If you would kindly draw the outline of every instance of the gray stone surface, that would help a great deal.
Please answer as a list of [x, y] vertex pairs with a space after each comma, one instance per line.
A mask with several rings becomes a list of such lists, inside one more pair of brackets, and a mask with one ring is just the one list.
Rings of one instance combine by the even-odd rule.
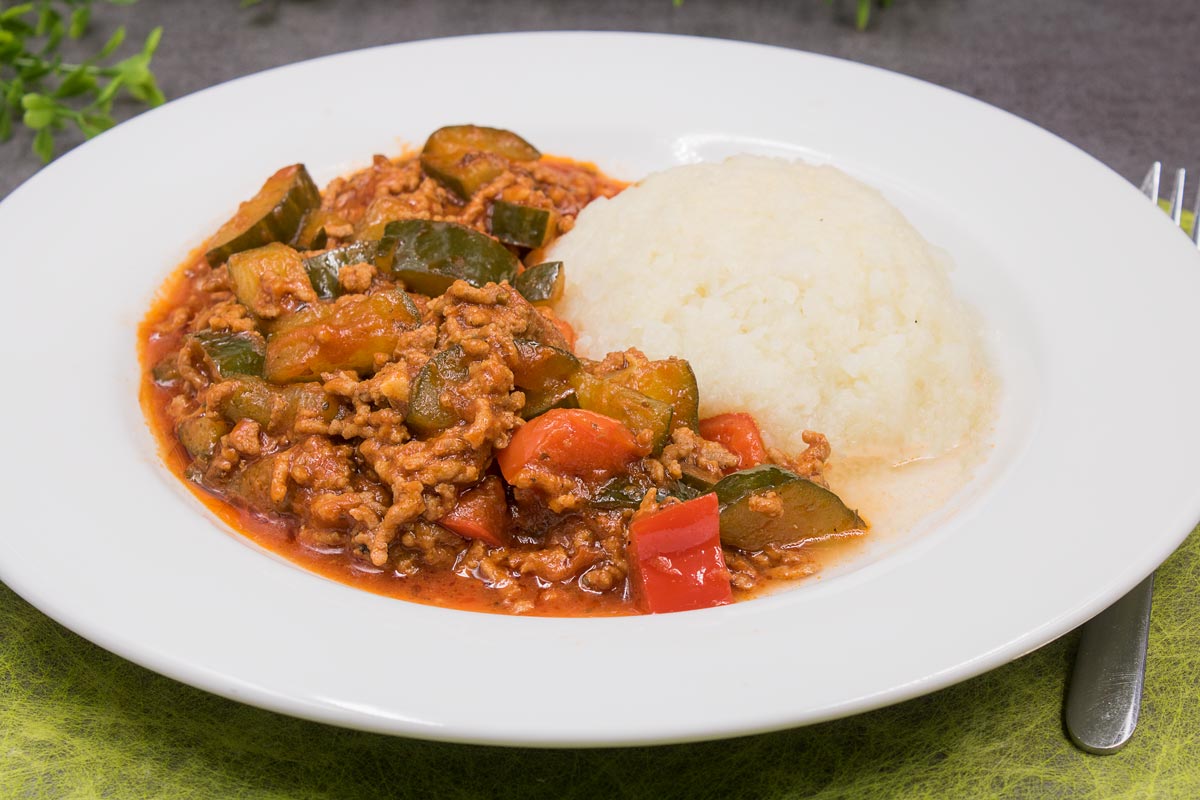
[[[1140, 179], [1148, 162], [1158, 157], [1170, 168], [1185, 166], [1200, 174], [1200, 5], [1172, 0], [895, 0], [893, 7], [876, 13], [867, 33], [852, 28], [853, 0], [748, 0], [686, 0], [678, 7], [669, 0], [579, 0], [486, 2], [482, 0], [265, 0], [246, 9], [236, 0], [144, 0], [130, 9], [97, 5], [95, 39], [120, 22], [128, 25], [132, 42], [160, 23], [166, 32], [154, 66], [167, 97], [178, 97], [222, 81], [297, 60], [369, 46], [434, 37], [515, 30], [562, 29], [640, 30], [748, 40], [832, 55], [912, 75], [968, 94], [1025, 118], [1074, 143], [1131, 180]], [[0, 146], [0, 197], [7, 194], [41, 167], [26, 133]], [[123, 117], [139, 110], [131, 103], [120, 108]]]

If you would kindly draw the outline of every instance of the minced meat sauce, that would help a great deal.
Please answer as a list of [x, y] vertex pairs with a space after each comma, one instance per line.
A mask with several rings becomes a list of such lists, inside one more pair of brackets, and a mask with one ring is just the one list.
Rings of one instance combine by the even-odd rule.
[[[469, 192], [415, 154], [393, 159], [377, 156], [369, 168], [332, 182], [292, 228], [306, 228], [287, 243], [246, 240], [190, 258], [170, 279], [140, 328], [144, 407], [168, 463], [223, 519], [258, 543], [315, 572], [368, 590], [414, 601], [474, 610], [553, 615], [636, 614], [640, 607], [630, 557], [631, 522], [703, 494], [731, 473], [766, 462], [817, 486], [830, 447], [821, 434], [805, 434], [809, 450], [794, 457], [766, 450], [748, 464], [738, 445], [704, 438], [694, 412], [647, 398], [655, 392], [627, 376], [648, 374], [664, 363], [680, 375], [687, 362], [653, 362], [634, 349], [593, 362], [573, 355], [571, 326], [552, 312], [552, 296], [525, 297], [512, 283], [448, 278], [438, 290], [413, 291], [429, 275], [399, 270], [400, 255], [379, 258], [393, 221], [420, 220], [444, 226], [434, 232], [494, 237], [497, 200], [524, 214], [504, 247], [518, 259], [518, 273], [536, 264], [539, 244], [568, 231], [587, 202], [623, 189], [592, 166], [551, 157], [515, 158], [484, 152], [493, 169]], [[520, 430], [589, 406], [622, 422], [629, 455], [610, 466], [560, 469], [543, 448], [530, 463], [507, 468], [504, 459]], [[815, 570], [810, 552], [794, 542], [758, 542], [750, 548], [722, 544], [717, 554], [735, 600], [768, 582], [795, 579]], [[769, 487], [747, 497], [748, 512], [766, 519], [786, 515], [787, 492]], [[313, 258], [347, 252], [334, 266], [322, 297]], [[574, 365], [572, 374], [533, 369], [530, 361]], [[522, 226], [530, 218], [551, 226], [522, 241]], [[243, 203], [241, 229], [258, 212]], [[670, 422], [656, 430], [663, 417], [642, 413], [666, 408]]]

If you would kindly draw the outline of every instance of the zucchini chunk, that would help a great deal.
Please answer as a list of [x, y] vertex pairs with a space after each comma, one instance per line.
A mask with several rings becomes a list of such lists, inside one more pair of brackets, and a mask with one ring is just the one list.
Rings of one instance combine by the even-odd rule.
[[423, 171], [466, 202], [477, 191], [507, 170], [509, 161], [533, 161], [540, 158], [540, 152], [521, 137], [507, 130], [471, 125], [446, 126], [432, 133], [423, 147], [420, 160]]
[[515, 338], [514, 343], [517, 353], [517, 360], [512, 368], [515, 386], [523, 391], [526, 399], [521, 414], [524, 419], [531, 419], [553, 408], [578, 407], [575, 391], [570, 382], [571, 377], [582, 368], [577, 357], [566, 351], [531, 339]]
[[[785, 546], [855, 531], [866, 531], [866, 524], [856, 512], [848, 508], [836, 494], [787, 470], [771, 465], [760, 465], [725, 477], [714, 486], [720, 506], [721, 543], [749, 551], [760, 550], [768, 545]], [[772, 514], [751, 510], [751, 497], [767, 492], [776, 492], [782, 505], [780, 514]]]
[[321, 205], [320, 193], [303, 164], [295, 164], [281, 169], [269, 178], [254, 197], [240, 205], [236, 214], [220, 228], [211, 240], [205, 258], [212, 267], [218, 266], [235, 253], [272, 243], [293, 241], [301, 229], [306, 216]]
[[298, 250], [315, 250], [325, 248], [328, 240], [328, 236], [325, 227], [327, 214], [319, 207], [309, 212], [305, 217], [303, 222], [290, 244]]
[[604, 376], [609, 380], [657, 400], [671, 405], [675, 413], [674, 419], [675, 425], [685, 425], [694, 431], [699, 429], [698, 409], [699, 395], [697, 379], [689, 363], [683, 359], [672, 357], [667, 359], [632, 365], [623, 370]]
[[222, 378], [238, 375], [262, 376], [264, 370], [265, 350], [262, 337], [255, 332], [237, 332], [205, 330], [191, 335], [191, 339], [199, 345]]
[[224, 489], [228, 496], [236, 503], [254, 511], [270, 509], [276, 512], [283, 512], [289, 510], [291, 503], [291, 491], [289, 490], [282, 503], [276, 503], [271, 494], [271, 488], [276, 460], [284, 454], [271, 454], [252, 461], [230, 478]]
[[205, 413], [182, 419], [176, 427], [177, 436], [185, 449], [193, 459], [208, 458], [212, 456], [219, 444], [220, 438], [231, 430], [224, 420], [217, 416]]
[[456, 280], [464, 280], [477, 288], [489, 283], [511, 282], [516, 274], [518, 261], [510, 251], [496, 240], [473, 229], [454, 223], [412, 219], [391, 222], [387, 225], [374, 264], [384, 273], [402, 281], [409, 290], [428, 296], [439, 296]]
[[270, 319], [278, 316], [286, 310], [279, 302], [283, 296], [288, 295], [303, 303], [317, 299], [303, 260], [295, 249], [280, 243], [272, 243], [267, 245], [233, 254], [226, 262], [234, 292], [238, 300], [260, 319]]
[[291, 385], [284, 387], [273, 386], [260, 379], [247, 377], [238, 380], [231, 392], [223, 396], [217, 408], [222, 417], [232, 424], [244, 419], [250, 419], [260, 424], [265, 430], [290, 429], [302, 410], [310, 411], [328, 423], [337, 415], [338, 404], [317, 385], [311, 383]]
[[649, 429], [652, 433], [651, 444], [652, 455], [660, 453], [670, 435], [673, 412], [672, 406], [605, 379], [595, 377], [581, 370], [572, 375], [569, 381], [576, 394], [577, 400], [580, 408], [602, 414], [620, 421], [636, 434]]
[[391, 355], [402, 331], [420, 325], [421, 317], [412, 300], [402, 291], [397, 289], [366, 295], [347, 295], [330, 304], [316, 304], [280, 318], [267, 341], [264, 368], [265, 379], [275, 383], [318, 380], [323, 373], [339, 370], [353, 370], [362, 375], [369, 375], [375, 372], [377, 354]]
[[490, 231], [500, 241], [521, 247], [536, 248], [546, 245], [554, 238], [557, 230], [557, 215], [554, 211], [510, 202], [498, 199], [492, 204], [492, 214], [490, 222]]
[[342, 295], [342, 289], [339, 279], [339, 272], [342, 267], [363, 262], [373, 262], [377, 251], [376, 242], [357, 242], [304, 259], [303, 264], [313, 288], [319, 298], [323, 300], [333, 300]]
[[606, 482], [590, 499], [588, 504], [593, 507], [607, 510], [620, 509], [637, 509], [641, 504], [647, 492], [654, 490], [656, 502], [662, 503], [669, 498], [675, 498], [686, 501], [698, 497], [706, 492], [697, 491], [679, 481], [665, 488], [656, 488], [646, 480], [639, 481], [629, 476], [618, 476]]
[[461, 418], [455, 409], [447, 407], [442, 401], [443, 395], [469, 378], [469, 361], [461, 346], [455, 345], [434, 355], [420, 370], [412, 386], [409, 409], [405, 419], [405, 424], [419, 434], [426, 435], [435, 433], [455, 425]]
[[514, 278], [513, 287], [532, 304], [537, 305], [553, 304], [562, 298], [565, 286], [565, 276], [562, 261], [542, 263], [528, 268]]

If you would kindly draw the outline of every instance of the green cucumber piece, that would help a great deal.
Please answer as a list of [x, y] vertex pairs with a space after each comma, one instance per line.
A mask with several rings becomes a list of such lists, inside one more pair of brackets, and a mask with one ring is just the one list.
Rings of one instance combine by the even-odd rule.
[[386, 274], [403, 282], [408, 290], [429, 296], [439, 296], [456, 280], [464, 280], [476, 287], [513, 280], [519, 264], [515, 256], [498, 241], [473, 229], [454, 223], [412, 219], [391, 222], [385, 228], [375, 260], [376, 266]]
[[524, 162], [540, 159], [540, 152], [521, 137], [507, 130], [471, 125], [446, 126], [432, 133], [421, 151], [420, 162], [424, 172], [465, 201], [485, 185], [501, 175], [508, 167], [508, 161]]
[[264, 371], [265, 351], [264, 344], [261, 336], [253, 332], [235, 332], [207, 330], [192, 334], [191, 338], [199, 344], [222, 378], [240, 375], [262, 376]]
[[240, 303], [261, 319], [277, 317], [282, 311], [275, 297], [262, 292], [262, 279], [269, 276], [277, 282], [301, 286], [308, 277], [305, 271], [304, 259], [290, 246], [279, 243], [271, 243], [260, 247], [233, 254], [227, 259], [227, 267], [235, 295]]
[[525, 404], [521, 412], [523, 419], [531, 419], [553, 408], [578, 407], [575, 391], [569, 379], [582, 368], [580, 362], [572, 353], [531, 339], [515, 338], [514, 343], [518, 358], [513, 366], [514, 384], [525, 393]]
[[290, 492], [279, 505], [272, 499], [271, 492], [276, 460], [284, 454], [271, 454], [252, 461], [232, 477], [223, 489], [227, 497], [236, 503], [259, 513], [264, 509], [280, 512], [288, 510], [291, 501]]
[[322, 374], [339, 370], [353, 370], [364, 376], [374, 373], [376, 353], [392, 354], [402, 332], [420, 324], [422, 316], [410, 297], [403, 290], [393, 289], [366, 295], [358, 294], [346, 295], [331, 303], [318, 303], [280, 318], [273, 327], [267, 342], [263, 377], [274, 383], [319, 380]]
[[321, 205], [320, 193], [303, 164], [295, 164], [279, 170], [267, 180], [255, 196], [241, 204], [236, 214], [222, 226], [212, 238], [205, 257], [211, 266], [217, 267], [235, 253], [259, 247], [274, 242], [292, 242], [302, 228], [306, 216]]
[[[853, 531], [865, 531], [866, 523], [833, 492], [787, 470], [771, 465], [760, 465], [725, 477], [714, 486], [720, 508], [720, 536], [723, 544], [749, 551], [761, 550], [768, 545], [785, 546]], [[768, 491], [775, 491], [782, 499], [782, 513], [776, 517], [749, 509], [751, 496]]]
[[338, 410], [337, 402], [323, 391], [319, 385], [311, 383], [285, 386], [274, 386], [261, 379], [247, 377], [237, 380], [233, 389], [223, 396], [216, 410], [232, 424], [244, 419], [251, 419], [267, 430], [291, 428], [302, 409], [315, 411], [317, 416], [328, 422], [334, 418]]
[[670, 498], [675, 498], [686, 501], [700, 496], [703, 492], [699, 492], [681, 483], [676, 483], [666, 488], [654, 488], [652, 484], [646, 481], [639, 481], [630, 476], [621, 475], [607, 481], [588, 501], [592, 507], [606, 510], [621, 509], [638, 509], [646, 493], [654, 489], [657, 502], [661, 503]]
[[332, 300], [342, 295], [342, 289], [338, 275], [342, 267], [363, 262], [373, 262], [378, 247], [375, 242], [357, 242], [310, 257], [304, 260], [303, 264], [315, 292], [322, 300]]
[[668, 359], [632, 365], [623, 370], [604, 376], [609, 380], [672, 406], [674, 410], [674, 421], [676, 425], [685, 425], [693, 430], [698, 430], [699, 393], [697, 379], [690, 365], [686, 360], [673, 357]]
[[515, 277], [512, 283], [515, 289], [532, 304], [537, 305], [551, 304], [561, 299], [565, 286], [565, 276], [562, 261], [542, 263], [528, 268]]
[[557, 229], [557, 215], [554, 211], [510, 202], [498, 199], [493, 203], [490, 224], [490, 232], [500, 241], [522, 247], [533, 248], [542, 247], [555, 237]]
[[593, 376], [581, 370], [571, 376], [569, 382], [574, 389], [580, 408], [609, 416], [622, 422], [635, 434], [647, 429], [652, 432], [651, 446], [653, 454], [660, 453], [670, 435], [673, 410], [670, 405], [604, 379]]
[[461, 346], [455, 345], [434, 355], [420, 370], [412, 386], [409, 409], [404, 423], [419, 434], [426, 435], [435, 433], [455, 425], [461, 419], [455, 410], [445, 407], [441, 401], [443, 393], [468, 379], [468, 360]]
[[182, 445], [193, 459], [208, 458], [215, 452], [220, 440], [230, 429], [225, 420], [211, 414], [202, 414], [185, 418], [176, 426], [176, 433]]
[[327, 215], [321, 208], [315, 208], [306, 215], [302, 224], [290, 244], [298, 250], [316, 250], [325, 248], [328, 238], [325, 226]]

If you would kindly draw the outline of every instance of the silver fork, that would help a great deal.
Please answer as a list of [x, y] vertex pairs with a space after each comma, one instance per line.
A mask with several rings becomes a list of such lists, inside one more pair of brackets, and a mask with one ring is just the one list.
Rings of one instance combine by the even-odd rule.
[[[1064, 716], [1068, 734], [1078, 747], [1090, 753], [1103, 755], [1117, 752], [1130, 740], [1137, 723], [1143, 690], [1154, 575], [1151, 574], [1128, 594], [1084, 625], [1069, 685]], [[1180, 168], [1176, 172], [1170, 195], [1170, 215], [1176, 225], [1180, 225], [1183, 212], [1186, 172]], [[1162, 171], [1161, 162], [1154, 162], [1142, 184], [1142, 191], [1157, 205]], [[1198, 191], [1190, 239], [1200, 247], [1200, 195]]]

